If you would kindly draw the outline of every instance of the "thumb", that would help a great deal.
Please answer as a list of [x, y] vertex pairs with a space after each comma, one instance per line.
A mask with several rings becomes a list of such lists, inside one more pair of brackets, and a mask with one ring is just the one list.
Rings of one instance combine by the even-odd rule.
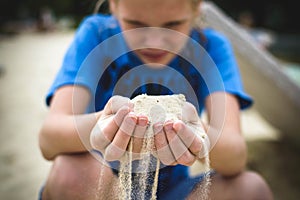
[[120, 108], [124, 106], [128, 106], [130, 109], [133, 108], [133, 104], [130, 100], [129, 98], [117, 95], [113, 96], [112, 96], [107, 103], [104, 109], [104, 113], [105, 115], [109, 115], [117, 113], [117, 112]]
[[197, 111], [193, 104], [189, 103], [190, 102], [186, 102], [183, 104], [182, 111], [182, 121], [190, 123], [197, 123], [199, 120], [198, 112]]

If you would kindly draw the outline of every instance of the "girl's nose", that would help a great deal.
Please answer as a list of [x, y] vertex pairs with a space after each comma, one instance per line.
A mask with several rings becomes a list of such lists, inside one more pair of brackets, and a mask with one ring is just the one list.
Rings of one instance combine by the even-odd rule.
[[146, 32], [144, 36], [144, 45], [148, 48], [155, 48], [160, 49], [164, 48], [165, 44], [165, 37], [163, 31], [159, 30], [150, 30]]

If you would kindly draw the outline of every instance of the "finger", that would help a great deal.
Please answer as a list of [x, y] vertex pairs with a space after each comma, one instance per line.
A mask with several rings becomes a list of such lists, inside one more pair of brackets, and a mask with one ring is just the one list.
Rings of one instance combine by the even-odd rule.
[[164, 127], [164, 130], [166, 134], [168, 142], [172, 151], [173, 155], [178, 163], [181, 164], [189, 166], [193, 164], [195, 162], [196, 158], [188, 149], [178, 136], [173, 128], [173, 123], [171, 123], [167, 122]]
[[119, 128], [120, 128], [123, 121], [125, 117], [129, 114], [130, 110], [129, 107], [125, 106], [122, 107], [122, 108], [118, 110], [118, 111], [113, 117], [103, 128], [102, 132], [105, 137], [110, 141], [112, 141]]
[[111, 97], [106, 105], [104, 109], [104, 114], [106, 115], [115, 114], [118, 110], [124, 106], [128, 106], [131, 110], [133, 108], [133, 104], [130, 100], [129, 98], [121, 96], [116, 95], [116, 96]]
[[106, 118], [100, 118], [97, 123], [94, 127], [91, 133], [90, 139], [92, 147], [102, 152], [111, 142], [112, 141], [124, 118], [129, 112], [129, 108], [125, 106], [124, 106], [113, 116], [114, 115], [109, 116]]
[[114, 127], [117, 127], [117, 130], [120, 126], [121, 128], [121, 125], [126, 115], [131, 112], [131, 111], [130, 107], [126, 106], [124, 106], [120, 108], [114, 116]]
[[196, 133], [197, 137], [198, 138], [200, 139], [202, 144], [202, 148], [199, 154], [198, 155], [199, 158], [203, 158], [207, 156], [208, 156], [210, 149], [210, 140], [208, 136], [204, 130], [203, 131], [203, 127], [199, 127], [198, 125], [194, 124], [190, 124], [189, 126], [190, 128], [195, 130], [194, 132]]
[[138, 116], [137, 124], [134, 131], [133, 136], [133, 150], [131, 150], [135, 153], [140, 153], [142, 148], [145, 137], [145, 135], [148, 125], [148, 118], [145, 116]]
[[125, 152], [127, 148], [129, 142], [135, 128], [137, 122], [137, 118], [135, 114], [131, 112], [124, 118], [124, 119], [113, 140], [106, 149], [105, 152], [105, 159], [109, 161], [117, 160], [121, 158]]
[[134, 137], [137, 138], [143, 139], [145, 136], [145, 132], [148, 127], [148, 118], [146, 116], [140, 115], [142, 116], [138, 116], [137, 126], [135, 128], [134, 133]]
[[200, 137], [197, 137], [201, 135], [198, 133], [196, 128], [193, 128], [189, 127], [181, 121], [176, 121], [174, 124], [174, 129], [177, 133], [177, 134], [183, 142], [185, 145], [190, 151], [192, 153], [197, 156], [198, 156], [202, 149], [202, 141]]
[[176, 160], [170, 148], [165, 134], [163, 130], [163, 124], [159, 123], [153, 125], [154, 135], [154, 142], [156, 150], [156, 157], [165, 165], [170, 165], [177, 164], [176, 161]]
[[190, 102], [186, 102], [183, 104], [182, 111], [182, 121], [187, 122], [194, 123], [198, 122], [199, 118], [198, 113], [196, 109], [193, 104], [189, 103]]
[[[92, 148], [98, 150], [103, 153], [103, 150], [109, 145], [112, 140], [113, 139], [109, 139], [108, 135], [115, 135], [117, 128], [115, 130], [113, 126], [106, 125], [109, 124], [110, 124], [114, 121], [113, 118], [115, 116], [110, 116], [110, 117], [106, 119], [101, 121], [101, 123], [97, 122], [97, 123], [92, 130], [91, 133], [90, 137], [90, 141]], [[104, 126], [109, 126], [110, 128], [110, 130], [109, 130], [111, 134], [104, 133]], [[110, 122], [105, 122], [108, 121]]]

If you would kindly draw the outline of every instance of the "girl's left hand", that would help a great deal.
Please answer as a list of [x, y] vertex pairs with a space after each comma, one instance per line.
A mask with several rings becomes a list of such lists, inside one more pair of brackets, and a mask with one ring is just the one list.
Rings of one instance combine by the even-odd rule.
[[194, 106], [189, 103], [184, 103], [182, 115], [182, 120], [172, 121], [168, 121], [163, 124], [161, 123], [157, 123], [153, 126], [155, 135], [154, 140], [156, 151], [156, 156], [163, 164], [168, 165], [175, 165], [180, 164], [188, 166], [191, 166], [197, 159], [202, 158], [208, 153], [207, 151], [209, 148], [209, 140], [206, 134], [203, 126], [199, 118], [196, 110]]

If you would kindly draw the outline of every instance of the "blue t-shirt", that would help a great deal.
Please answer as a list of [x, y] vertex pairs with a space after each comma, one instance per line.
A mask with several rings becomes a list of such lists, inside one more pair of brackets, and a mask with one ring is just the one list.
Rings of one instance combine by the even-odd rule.
[[[88, 16], [81, 24], [66, 54], [61, 68], [57, 75], [55, 80], [49, 91], [46, 100], [48, 106], [50, 104], [51, 98], [57, 89], [62, 86], [75, 84], [83, 86], [89, 89], [93, 97], [87, 112], [92, 112], [102, 110], [109, 98], [113, 95], [120, 95], [132, 98], [139, 94], [160, 95], [178, 93], [186, 94], [187, 100], [195, 104], [200, 113], [204, 108], [204, 100], [210, 94], [217, 91], [224, 91], [236, 95], [239, 99], [241, 110], [251, 105], [252, 99], [244, 92], [238, 68], [231, 45], [227, 39], [222, 35], [211, 29], [204, 29], [200, 32], [194, 28], [189, 35], [191, 39], [186, 43], [187, 51], [180, 52], [166, 67], [159, 69], [148, 68], [128, 47], [121, 33], [120, 27], [116, 19], [111, 15], [98, 15]], [[177, 167], [166, 167], [160, 175], [160, 181], [164, 180], [166, 184], [175, 182], [188, 176], [188, 168], [184, 166], [178, 165]]]
[[[47, 105], [49, 105], [51, 98], [57, 89], [63, 85], [78, 84], [86, 87], [91, 91], [94, 98], [93, 104], [95, 111], [101, 110], [113, 93], [129, 97], [133, 97], [140, 93], [155, 94], [164, 94], [181, 93], [186, 94], [189, 87], [197, 98], [189, 97], [194, 95], [186, 95], [188, 100], [197, 105], [200, 112], [204, 107], [204, 99], [211, 93], [217, 91], [224, 91], [236, 95], [238, 98], [242, 109], [251, 105], [252, 99], [244, 92], [238, 67], [229, 41], [222, 35], [211, 29], [207, 29], [201, 30], [201, 34], [196, 30], [192, 30], [190, 34], [191, 40], [198, 42], [204, 49], [201, 49], [192, 44], [189, 50], [197, 48], [200, 52], [187, 52], [193, 56], [183, 58], [184, 54], [181, 54], [172, 60], [167, 67], [159, 70], [145, 67], [141, 67], [142, 63], [128, 48], [120, 35], [121, 31], [116, 19], [109, 15], [94, 15], [86, 18], [81, 24], [76, 33], [75, 37], [66, 54], [61, 68], [47, 95], [46, 100]], [[201, 69], [193, 67], [190, 62], [196, 62], [201, 59], [201, 54], [205, 54], [205, 66]], [[93, 67], [90, 66], [92, 62]]]

